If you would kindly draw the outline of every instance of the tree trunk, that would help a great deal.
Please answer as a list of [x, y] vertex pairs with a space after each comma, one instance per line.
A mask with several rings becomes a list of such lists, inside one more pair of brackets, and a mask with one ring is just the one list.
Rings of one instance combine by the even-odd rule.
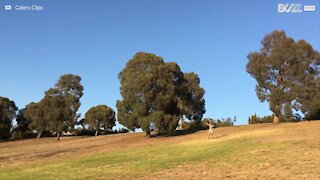
[[61, 136], [60, 132], [57, 132], [57, 141], [61, 140], [60, 139], [60, 135]]
[[40, 130], [37, 136], [37, 140], [38, 139], [40, 138], [42, 134], [42, 130]]
[[146, 136], [150, 137], [151, 136], [151, 132], [149, 131], [150, 130], [146, 131]]
[[279, 122], [279, 118], [276, 114], [275, 116], [274, 114], [273, 123], [278, 123]]
[[96, 136], [98, 136], [98, 130], [96, 130], [95, 135]]
[[277, 123], [280, 122], [279, 116], [277, 115], [281, 115], [281, 108], [279, 103], [277, 104], [276, 105], [276, 109], [272, 112], [274, 112], [273, 123]]
[[180, 117], [179, 120], [179, 129], [177, 130], [182, 130], [183, 128], [183, 116], [182, 115], [178, 116]]

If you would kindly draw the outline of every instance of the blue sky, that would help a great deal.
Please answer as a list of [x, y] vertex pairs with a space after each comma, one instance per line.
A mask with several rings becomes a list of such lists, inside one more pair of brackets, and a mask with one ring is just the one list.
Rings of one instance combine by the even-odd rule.
[[[61, 74], [70, 73], [80, 75], [84, 86], [84, 95], [81, 100], [82, 104], [79, 111], [83, 116], [90, 107], [101, 104], [106, 104], [115, 109], [116, 100], [121, 99], [119, 88], [120, 84], [117, 78], [118, 73], [123, 69], [127, 61], [138, 51], [150, 52], [162, 57], [167, 61], [176, 61], [184, 72], [194, 71], [200, 75], [201, 85], [206, 91], [205, 95], [207, 112], [204, 117], [220, 118], [237, 116], [238, 124], [246, 124], [249, 115], [256, 113], [261, 116], [271, 114], [267, 103], [260, 103], [255, 93], [255, 80], [245, 70], [248, 52], [260, 50], [260, 43], [265, 34], [275, 30], [285, 30], [287, 35], [297, 40], [303, 39], [312, 44], [315, 49], [320, 50], [320, 1], [316, 0], [301, 1], [297, 0], [275, 1], [268, 0], [264, 1], [248, 0], [237, 1], [215, 0], [152, 0], [94, 0], [47, 0], [43, 1], [23, 0], [12, 1], [2, 0], [0, 6], [0, 96], [5, 96], [15, 101], [19, 108], [23, 108], [27, 103], [39, 101], [44, 95], [44, 91], [53, 86]], [[316, 12], [307, 12], [291, 14], [278, 14], [277, 9], [278, 3], [298, 3], [316, 5]], [[44, 11], [39, 12], [29, 11], [4, 11], [4, 4], [19, 5], [30, 5], [37, 4], [44, 6]]]

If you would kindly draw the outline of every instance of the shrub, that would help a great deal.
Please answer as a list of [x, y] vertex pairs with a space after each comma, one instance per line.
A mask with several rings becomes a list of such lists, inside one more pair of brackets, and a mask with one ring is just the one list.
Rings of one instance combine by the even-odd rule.
[[206, 118], [201, 121], [203, 122], [201, 122], [203, 127], [205, 127], [205, 129], [208, 129], [208, 125], [207, 127], [206, 122], [209, 122], [210, 121], [215, 123], [215, 127], [221, 127], [234, 126], [234, 122], [236, 122], [236, 117], [233, 118], [235, 119], [233, 119], [229, 117], [227, 118], [223, 118], [214, 120], [211, 118]]
[[215, 120], [216, 124], [216, 127], [221, 127], [234, 126], [234, 122], [236, 122], [236, 118], [235, 117], [232, 121], [232, 118], [221, 118], [223, 119], [219, 119]]
[[36, 134], [29, 130], [24, 132], [23, 132], [19, 130], [17, 130], [19, 131], [15, 130], [12, 132], [11, 139], [12, 140], [18, 140], [22, 139], [35, 138], [36, 136]]
[[251, 116], [250, 116], [248, 120], [248, 123], [251, 124], [267, 123], [272, 123], [273, 121], [274, 116], [273, 115], [261, 117], [259, 117], [255, 114]]
[[118, 133], [128, 133], [130, 131], [128, 129], [124, 128], [120, 128], [118, 131]]

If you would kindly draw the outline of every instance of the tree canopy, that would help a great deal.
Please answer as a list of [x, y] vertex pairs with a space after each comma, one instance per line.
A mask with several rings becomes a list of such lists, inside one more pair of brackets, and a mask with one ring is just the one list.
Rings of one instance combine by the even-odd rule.
[[246, 68], [248, 73], [257, 80], [256, 91], [257, 95], [260, 101], [269, 101], [270, 109], [275, 115], [275, 117], [279, 117], [281, 121], [290, 121], [295, 119], [299, 119], [299, 112], [303, 113], [306, 119], [320, 118], [320, 102], [319, 98], [320, 88], [319, 84], [320, 78], [320, 56], [318, 52], [312, 48], [310, 44], [303, 40], [296, 41], [289, 37], [287, 37], [284, 31], [275, 31], [266, 35], [262, 41], [262, 47], [259, 52], [253, 52], [248, 55], [249, 61]]
[[77, 118], [80, 116], [76, 113], [81, 104], [80, 99], [83, 94], [83, 87], [81, 83], [81, 79], [78, 75], [66, 74], [60, 77], [54, 88], [52, 88], [45, 92], [45, 97], [42, 101], [43, 105], [44, 105], [48, 122], [48, 127], [50, 131], [57, 133], [57, 140], [59, 140], [60, 136], [64, 132], [62, 131], [67, 131], [71, 128], [77, 123]]
[[45, 118], [45, 110], [42, 103], [40, 102], [36, 103], [30, 103], [30, 104], [26, 106], [26, 109], [24, 113], [24, 117], [29, 120], [31, 121], [29, 125], [29, 128], [36, 131], [38, 134], [37, 138], [40, 138], [43, 132], [47, 130], [48, 130], [48, 124], [46, 119]]
[[96, 133], [94, 134], [97, 136], [100, 130], [101, 129], [108, 130], [112, 130], [113, 126], [115, 126], [116, 117], [113, 109], [105, 105], [99, 105], [89, 109], [85, 115], [85, 120], [84, 118], [85, 123], [89, 125], [89, 128], [94, 129]]
[[9, 139], [11, 131], [12, 126], [12, 122], [13, 120], [16, 116], [16, 112], [18, 109], [14, 102], [9, 99], [5, 97], [0, 97], [0, 139], [5, 139], [3, 140]]
[[51, 88], [45, 92], [45, 96], [40, 102], [31, 104], [26, 108], [25, 117], [31, 120], [30, 127], [38, 131], [38, 138], [44, 130], [48, 130], [57, 134], [57, 139], [58, 141], [63, 131], [67, 131], [75, 125], [79, 116], [77, 113], [77, 111], [80, 106], [80, 99], [83, 94], [83, 87], [81, 84], [81, 79], [78, 75], [67, 74], [60, 76], [60, 77], [54, 88]]
[[118, 117], [119, 122], [131, 130], [135, 130], [137, 127], [149, 133], [152, 128], [161, 133], [171, 134], [176, 128], [180, 116], [184, 116], [191, 120], [200, 121], [205, 111], [204, 89], [199, 86], [200, 80], [197, 74], [193, 73], [183, 73], [175, 62], [165, 62], [162, 58], [150, 53], [138, 52], [132, 59], [128, 61], [125, 68], [119, 73], [119, 78], [121, 85], [121, 90], [122, 100], [117, 101]]
[[21, 139], [25, 138], [32, 137], [32, 132], [29, 128], [31, 121], [25, 117], [25, 114], [26, 108], [23, 108], [18, 111], [16, 118], [16, 126], [13, 130], [13, 134], [12, 135], [14, 139]]
[[16, 130], [23, 132], [28, 131], [29, 129], [30, 120], [26, 119], [24, 116], [24, 115], [26, 108], [22, 108], [24, 109], [20, 109], [17, 114], [16, 119], [17, 125]]

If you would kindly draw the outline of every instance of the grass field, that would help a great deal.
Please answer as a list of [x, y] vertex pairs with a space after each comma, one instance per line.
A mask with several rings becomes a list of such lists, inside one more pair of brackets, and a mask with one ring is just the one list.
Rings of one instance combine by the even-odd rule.
[[214, 130], [214, 138], [208, 140], [206, 131], [200, 131], [193, 134], [171, 137], [145, 138], [143, 133], [113, 135], [94, 137], [63, 137], [60, 142], [56, 142], [54, 138], [45, 138], [38, 140], [33, 139], [0, 143], [0, 179], [133, 179], [320, 179], [320, 121], [278, 124], [265, 124], [219, 128]]

